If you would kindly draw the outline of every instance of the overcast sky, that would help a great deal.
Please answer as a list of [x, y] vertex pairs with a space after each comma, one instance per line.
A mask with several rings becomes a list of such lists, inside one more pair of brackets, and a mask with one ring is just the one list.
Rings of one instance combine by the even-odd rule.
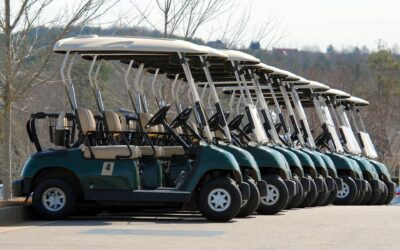
[[[279, 29], [287, 34], [279, 43], [274, 46], [278, 47], [303, 48], [303, 47], [316, 45], [323, 50], [330, 44], [339, 49], [344, 47], [355, 46], [361, 47], [365, 45], [371, 49], [375, 49], [379, 38], [385, 41], [390, 48], [396, 43], [400, 45], [400, 0], [273, 0], [232, 0], [237, 3], [238, 9], [236, 19], [240, 18], [240, 12], [247, 8], [251, 8], [252, 17], [245, 35], [246, 38], [245, 45], [249, 43], [255, 27], [259, 24], [263, 23], [268, 15], [277, 16], [282, 19]], [[202, 27], [197, 36], [206, 40], [210, 38], [210, 32], [216, 33], [226, 18], [227, 12]], [[114, 19], [122, 10], [133, 15], [136, 14], [134, 8], [131, 8], [130, 2], [134, 0], [122, 0], [119, 6], [108, 12], [107, 15], [99, 22], [107, 22]], [[150, 2], [155, 0], [136, 0], [140, 6], [145, 6]], [[150, 20], [160, 20], [159, 16], [150, 16]]]

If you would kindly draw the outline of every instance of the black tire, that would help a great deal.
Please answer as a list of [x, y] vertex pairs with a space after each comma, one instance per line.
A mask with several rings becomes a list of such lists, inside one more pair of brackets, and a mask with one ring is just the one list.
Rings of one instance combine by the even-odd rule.
[[[205, 218], [211, 221], [216, 221], [223, 222], [228, 221], [235, 217], [239, 213], [241, 206], [242, 201], [242, 197], [239, 189], [236, 184], [232, 179], [226, 177], [224, 178], [219, 178], [209, 181], [205, 183], [201, 186], [198, 198], [198, 206], [201, 213]], [[215, 196], [223, 196], [221, 202], [226, 201], [226, 203], [219, 204], [215, 203], [213, 197]]]
[[287, 187], [281, 177], [276, 175], [270, 176], [264, 176], [263, 178], [267, 183], [267, 197], [262, 198], [259, 206], [257, 210], [258, 214], [270, 215], [278, 213], [286, 207], [289, 200], [289, 192]]
[[343, 179], [343, 186], [341, 191], [338, 191], [337, 196], [334, 202], [335, 205], [351, 205], [358, 197], [358, 191], [357, 186], [354, 180], [349, 176], [341, 176], [339, 177]]
[[360, 191], [358, 197], [353, 203], [352, 205], [360, 205], [364, 199], [365, 195], [365, 191]]
[[384, 201], [385, 206], [386, 205], [390, 204], [393, 199], [395, 195], [395, 193], [388, 193], [387, 199]]
[[310, 190], [306, 193], [302, 203], [301, 202], [300, 207], [304, 208], [305, 207], [310, 207], [314, 202], [317, 199], [318, 193], [316, 185], [313, 179], [310, 175], [306, 175], [306, 177], [310, 179], [310, 186], [311, 186]]
[[[43, 180], [35, 189], [33, 193], [32, 202], [34, 208], [37, 213], [42, 217], [46, 219], [55, 220], [64, 219], [72, 215], [74, 212], [77, 198], [75, 193], [73, 189], [70, 184], [63, 180], [57, 179], [49, 179], [47, 180]], [[60, 204], [52, 204], [56, 200], [49, 201], [49, 198], [46, 202], [46, 197], [50, 197], [52, 195], [53, 197], [57, 196], [59, 197], [58, 202]]]
[[298, 191], [298, 192], [290, 201], [287, 207], [287, 209], [299, 207], [304, 198], [304, 190], [302, 185], [300, 181], [296, 175], [293, 179], [296, 183], [296, 187]]
[[388, 196], [388, 189], [386, 183], [384, 186], [384, 191], [382, 192], [380, 197], [376, 204], [377, 205], [384, 205], [386, 200]]
[[237, 216], [243, 218], [248, 216], [254, 212], [255, 212], [258, 207], [260, 203], [260, 193], [256, 183], [251, 177], [247, 176], [244, 178], [244, 182], [246, 182], [250, 187], [250, 197], [249, 199], [246, 203], [240, 210]]
[[335, 200], [337, 195], [338, 189], [336, 182], [334, 182], [334, 189], [330, 191], [328, 197], [321, 205], [322, 206], [326, 206], [332, 204]]
[[368, 181], [367, 183], [367, 189], [364, 194], [363, 200], [360, 203], [360, 205], [369, 205], [371, 200], [372, 194], [372, 187], [370, 183]]
[[376, 192], [372, 192], [371, 198], [369, 202], [369, 205], [377, 205], [378, 202], [381, 196], [382, 192], [378, 191], [374, 191]]
[[319, 206], [328, 198], [329, 192], [328, 187], [325, 181], [325, 179], [323, 179], [322, 184], [322, 190], [320, 193], [319, 191], [317, 197], [311, 206], [313, 207], [318, 206]]

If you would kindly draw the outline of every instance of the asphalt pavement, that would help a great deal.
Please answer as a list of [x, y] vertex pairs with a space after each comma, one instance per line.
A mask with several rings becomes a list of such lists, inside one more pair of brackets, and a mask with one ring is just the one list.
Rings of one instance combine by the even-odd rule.
[[159, 214], [141, 213], [118, 215], [103, 214], [95, 217], [78, 217], [63, 221], [33, 221], [6, 227], [0, 227], [0, 249], [173, 249], [324, 249], [400, 249], [400, 206], [342, 206], [320, 207], [285, 211], [273, 216], [252, 215], [248, 218], [236, 219], [227, 223], [212, 223], [205, 220], [198, 214], [184, 213]]

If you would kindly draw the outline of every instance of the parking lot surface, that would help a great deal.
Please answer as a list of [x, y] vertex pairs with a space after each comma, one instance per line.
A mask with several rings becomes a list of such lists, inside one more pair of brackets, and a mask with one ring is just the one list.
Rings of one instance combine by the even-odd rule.
[[96, 217], [78, 217], [63, 221], [33, 221], [7, 227], [0, 227], [0, 249], [203, 249], [335, 249], [339, 248], [348, 249], [400, 249], [400, 239], [399, 235], [400, 221], [400, 206], [375, 206], [345, 207], [329, 206], [325, 207], [289, 210], [273, 216], [254, 215], [243, 219], [235, 219], [228, 223], [211, 223], [203, 219], [199, 214], [183, 213], [156, 214], [142, 213], [115, 215], [104, 214]]

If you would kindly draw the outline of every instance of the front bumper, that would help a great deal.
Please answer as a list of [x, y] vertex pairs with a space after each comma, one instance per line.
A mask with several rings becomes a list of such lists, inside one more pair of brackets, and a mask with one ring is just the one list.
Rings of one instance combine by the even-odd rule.
[[337, 184], [338, 191], [341, 191], [343, 187], [343, 179], [341, 178], [335, 178], [336, 186]]
[[329, 191], [333, 191], [335, 188], [335, 181], [332, 177], [328, 176], [326, 178], [325, 176], [325, 181], [327, 185]]
[[242, 196], [242, 201], [243, 203], [247, 202], [250, 198], [250, 187], [248, 183], [244, 182], [243, 182], [239, 184], [239, 188]]
[[314, 181], [316, 185], [317, 191], [318, 192], [322, 192], [323, 190], [323, 179], [319, 178], [315, 178]]
[[371, 180], [370, 183], [372, 188], [372, 192], [377, 192], [382, 193], [384, 191], [384, 187], [385, 183], [383, 181], [377, 180]]
[[308, 178], [304, 177], [303, 176], [300, 180], [304, 192], [309, 192], [311, 188], [311, 180]]
[[12, 193], [14, 197], [24, 197], [30, 194], [31, 192], [31, 179], [25, 178], [21, 179], [18, 179], [12, 182]]
[[284, 180], [285, 183], [287, 187], [289, 192], [289, 196], [292, 197], [294, 197], [297, 193], [296, 182], [292, 180]]
[[358, 190], [364, 192], [367, 190], [367, 184], [365, 183], [368, 183], [364, 180], [356, 178], [357, 179], [354, 179], [356, 183], [357, 187]]
[[257, 186], [259, 190], [260, 196], [260, 197], [264, 197], [267, 196], [267, 182], [263, 180], [259, 180], [261, 181], [257, 181]]

